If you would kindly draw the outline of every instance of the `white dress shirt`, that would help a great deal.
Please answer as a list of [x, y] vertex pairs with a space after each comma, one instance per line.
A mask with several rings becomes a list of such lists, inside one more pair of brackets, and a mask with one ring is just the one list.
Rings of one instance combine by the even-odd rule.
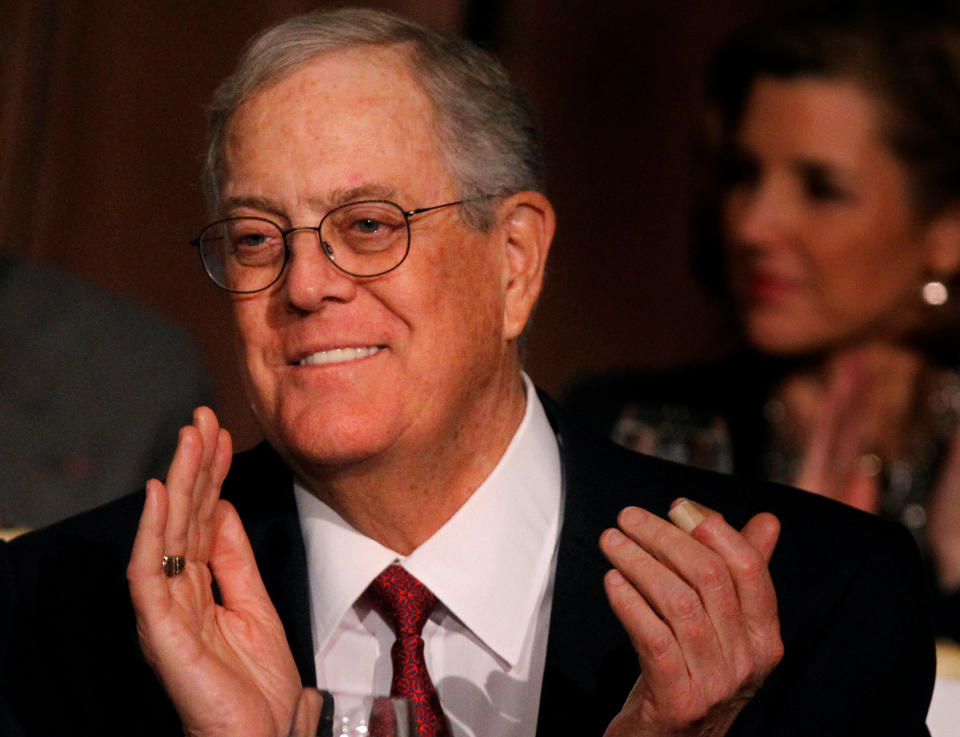
[[388, 623], [359, 598], [370, 583], [387, 565], [397, 561], [429, 588], [441, 602], [424, 627], [425, 659], [455, 737], [530, 737], [535, 732], [546, 648], [562, 501], [560, 457], [556, 438], [528, 377], [524, 376], [527, 400], [524, 418], [497, 466], [455, 515], [428, 540], [406, 558], [360, 534], [324, 503], [296, 484], [296, 498], [305, 542], [311, 597], [311, 613], [318, 686], [332, 691], [389, 694], [392, 671], [390, 652], [395, 637]]

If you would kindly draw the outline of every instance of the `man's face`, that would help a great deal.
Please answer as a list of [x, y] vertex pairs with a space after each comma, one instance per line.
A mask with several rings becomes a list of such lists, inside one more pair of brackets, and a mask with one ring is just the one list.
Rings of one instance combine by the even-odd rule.
[[[516, 354], [504, 331], [504, 256], [491, 237], [463, 224], [458, 206], [412, 217], [410, 254], [397, 270], [373, 279], [358, 279], [339, 272], [322, 254], [315, 232], [301, 231], [291, 236], [292, 256], [282, 280], [265, 292], [233, 298], [243, 368], [255, 411], [269, 439], [296, 465], [345, 464], [402, 453], [418, 453], [438, 443], [451, 442], [490, 419], [506, 385], [517, 386]], [[366, 48], [325, 55], [256, 94], [239, 109], [230, 125], [226, 148], [227, 176], [223, 192], [223, 216], [261, 216], [275, 221], [283, 228], [317, 225], [328, 210], [348, 202], [373, 198], [393, 200], [406, 210], [454, 201], [459, 197], [435, 143], [430, 104], [413, 82], [398, 51]]]

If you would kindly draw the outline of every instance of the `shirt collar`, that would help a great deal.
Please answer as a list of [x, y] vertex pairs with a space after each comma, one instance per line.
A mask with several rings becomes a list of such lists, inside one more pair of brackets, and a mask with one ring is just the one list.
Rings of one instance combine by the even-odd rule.
[[442, 603], [490, 649], [512, 666], [517, 661], [536, 608], [550, 574], [559, 528], [561, 476], [558, 443], [530, 380], [524, 375], [527, 399], [524, 417], [501, 459], [488, 477], [446, 524], [406, 558], [357, 532], [329, 507], [296, 483], [296, 496], [306, 548], [311, 587], [315, 646], [322, 650], [344, 616], [374, 578], [388, 565], [397, 560], [436, 594]]

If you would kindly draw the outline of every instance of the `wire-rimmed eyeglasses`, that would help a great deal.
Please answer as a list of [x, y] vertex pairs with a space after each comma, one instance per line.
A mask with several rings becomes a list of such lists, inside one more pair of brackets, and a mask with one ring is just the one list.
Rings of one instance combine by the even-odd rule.
[[279, 280], [290, 258], [289, 235], [299, 231], [313, 231], [317, 233], [322, 252], [337, 269], [351, 276], [365, 278], [380, 276], [400, 267], [409, 252], [411, 237], [410, 218], [419, 214], [463, 204], [465, 199], [429, 207], [405, 210], [395, 203], [387, 200], [365, 200], [345, 204], [328, 211], [317, 226], [298, 226], [284, 230], [276, 223], [266, 218], [247, 216], [226, 218], [207, 225], [191, 243], [197, 247], [205, 270], [216, 285], [232, 293], [249, 294], [266, 290]]

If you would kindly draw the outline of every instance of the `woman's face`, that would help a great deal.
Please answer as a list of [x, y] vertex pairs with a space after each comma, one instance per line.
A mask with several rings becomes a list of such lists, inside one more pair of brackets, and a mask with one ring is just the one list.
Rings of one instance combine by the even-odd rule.
[[804, 78], [789, 80], [761, 77], [753, 84], [738, 128], [723, 203], [727, 274], [748, 341], [761, 351], [784, 356], [819, 351], [863, 339], [889, 339], [908, 327], [930, 266], [929, 228], [918, 222], [909, 203], [907, 174], [882, 137], [879, 103], [852, 82]]

